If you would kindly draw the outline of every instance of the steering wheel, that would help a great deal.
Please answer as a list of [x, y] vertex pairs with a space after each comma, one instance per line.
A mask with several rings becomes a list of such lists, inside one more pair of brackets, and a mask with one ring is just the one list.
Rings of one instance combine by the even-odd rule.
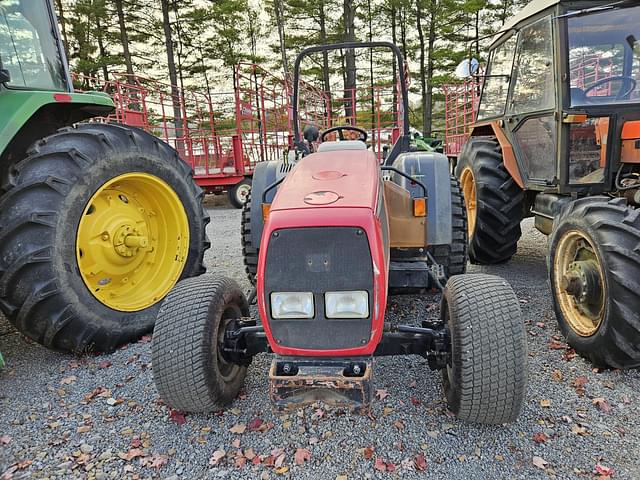
[[345, 141], [344, 135], [344, 131], [354, 131], [359, 134], [360, 137], [359, 140], [366, 142], [368, 135], [366, 131], [360, 128], [352, 126], [346, 125], [348, 126], [338, 126], [330, 128], [323, 132], [321, 136], [321, 141], [325, 142], [326, 136], [332, 133], [337, 132], [340, 141]]
[[[620, 100], [629, 95], [635, 90], [637, 84], [636, 80], [631, 77], [625, 76], [614, 76], [599, 80], [587, 88], [583, 93], [589, 99], [596, 98], [598, 97], [588, 97], [588, 93], [597, 88], [608, 83], [615, 81], [621, 80], [623, 84], [615, 98], [616, 100]], [[623, 91], [625, 83], [631, 87]]]

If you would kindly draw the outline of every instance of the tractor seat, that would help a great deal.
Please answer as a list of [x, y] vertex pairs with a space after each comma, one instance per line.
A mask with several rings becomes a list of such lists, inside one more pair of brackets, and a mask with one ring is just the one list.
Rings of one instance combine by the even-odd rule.
[[365, 143], [360, 140], [346, 140], [342, 141], [323, 142], [318, 146], [317, 152], [339, 151], [342, 150], [366, 150], [367, 148]]

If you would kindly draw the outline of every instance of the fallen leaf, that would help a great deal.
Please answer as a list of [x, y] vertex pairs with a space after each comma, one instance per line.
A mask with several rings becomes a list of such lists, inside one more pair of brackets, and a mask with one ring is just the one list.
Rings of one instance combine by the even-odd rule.
[[599, 410], [605, 413], [607, 413], [611, 410], [611, 406], [610, 405], [606, 400], [605, 398], [601, 397], [597, 397], [592, 400], [592, 402], [596, 407]]
[[566, 344], [554, 339], [552, 339], [549, 343], [548, 345], [550, 349], [555, 350], [563, 350], [567, 348]]
[[415, 388], [417, 387], [417, 383], [416, 380], [414, 380], [410, 382], [409, 385], [410, 388]]
[[90, 431], [92, 427], [88, 425], [82, 425], [77, 428], [77, 433], [86, 433]]
[[587, 429], [581, 425], [576, 423], [571, 426], [571, 429], [572, 433], [583, 436], [587, 434]]
[[393, 424], [398, 430], [404, 430], [405, 426], [403, 422], [399, 420], [395, 420]]
[[585, 376], [580, 376], [575, 378], [571, 384], [571, 386], [575, 389], [576, 393], [580, 396], [584, 395], [585, 391], [585, 386], [588, 382], [588, 378]]
[[551, 407], [552, 401], [548, 399], [544, 399], [540, 400], [540, 406], [544, 408], [548, 408]]
[[383, 458], [377, 457], [375, 461], [374, 468], [379, 471], [383, 472], [387, 471], [387, 467], [386, 463], [381, 459]]
[[369, 458], [370, 460], [373, 456], [374, 451], [372, 447], [367, 447], [363, 449], [363, 457], [368, 460]]
[[241, 455], [237, 455], [234, 460], [235, 467], [240, 469], [242, 468], [246, 465], [247, 459], [247, 458], [243, 456], [240, 454]]
[[415, 406], [417, 406], [421, 404], [421, 402], [417, 397], [413, 397], [413, 395], [410, 399], [412, 404]]
[[384, 399], [389, 395], [386, 389], [376, 389], [375, 395], [379, 400], [383, 400]]
[[7, 445], [12, 441], [12, 437], [8, 435], [3, 435], [1, 436], [0, 437], [0, 445]]
[[274, 466], [277, 468], [283, 466], [286, 457], [285, 453], [282, 453], [276, 457], [274, 462]]
[[425, 458], [423, 454], [418, 454], [415, 459], [414, 461], [415, 467], [418, 471], [422, 471], [426, 470], [427, 466], [427, 463]]
[[311, 452], [308, 450], [304, 448], [297, 448], [294, 455], [294, 461], [297, 465], [301, 465], [305, 463], [303, 462], [310, 460], [311, 456]]
[[289, 471], [289, 467], [285, 465], [277, 468], [275, 468], [274, 472], [277, 474], [282, 475], [288, 472]]
[[68, 385], [74, 383], [77, 379], [78, 378], [74, 375], [71, 375], [71, 376], [63, 378], [60, 382], [60, 384], [64, 385]]
[[250, 461], [257, 457], [253, 449], [251, 448], [249, 448], [244, 450], [244, 456]]
[[112, 362], [108, 360], [102, 360], [98, 365], [98, 369], [104, 369], [108, 368], [112, 366]]
[[239, 434], [243, 434], [246, 430], [247, 426], [243, 423], [240, 423], [235, 425], [230, 429], [231, 434], [232, 433]]
[[141, 465], [146, 466], [152, 468], [159, 469], [163, 466], [168, 463], [168, 455], [154, 454], [145, 458], [141, 458]]
[[602, 476], [613, 477], [615, 471], [612, 467], [607, 467], [599, 463], [597, 463], [594, 469], [594, 473], [595, 473]]
[[562, 356], [565, 361], [570, 361], [574, 358], [575, 358], [577, 354], [573, 348], [569, 348], [564, 352]]
[[557, 382], [561, 382], [563, 379], [563, 375], [561, 371], [556, 369], [552, 373], [552, 379]]
[[169, 416], [172, 421], [179, 425], [186, 423], [186, 419], [184, 414], [180, 411], [174, 409], [170, 409]]
[[545, 433], [541, 432], [536, 432], [533, 436], [533, 441], [539, 444], [541, 443], [545, 443], [548, 439], [548, 437]]
[[250, 421], [247, 427], [250, 431], [254, 431], [259, 430], [263, 423], [263, 420], [259, 418], [254, 418], [254, 419]]
[[145, 456], [145, 454], [143, 450], [138, 448], [131, 448], [125, 453], [119, 452], [118, 454], [119, 458], [120, 458], [126, 461], [129, 461], [135, 458]]
[[233, 440], [232, 445], [235, 448], [239, 448], [241, 442], [239, 438], [237, 438]]
[[548, 462], [541, 457], [535, 455], [532, 459], [532, 464], [538, 468], [545, 470], [547, 465], [548, 465]]
[[211, 465], [218, 465], [221, 461], [226, 455], [226, 452], [223, 450], [217, 450], [215, 451], [214, 451], [209, 461], [210, 466]]
[[141, 337], [138, 343], [148, 343], [152, 340], [152, 336], [150, 335], [143, 335], [145, 336]]

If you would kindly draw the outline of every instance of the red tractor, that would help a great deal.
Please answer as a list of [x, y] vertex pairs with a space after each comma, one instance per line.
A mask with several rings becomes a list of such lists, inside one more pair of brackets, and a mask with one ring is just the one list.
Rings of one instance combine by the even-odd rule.
[[[167, 297], [160, 310], [154, 334], [153, 349], [154, 380], [161, 397], [174, 408], [194, 412], [210, 411], [232, 401], [240, 390], [253, 355], [267, 351], [275, 354], [269, 373], [271, 398], [277, 408], [286, 410], [317, 401], [358, 410], [367, 409], [372, 396], [373, 356], [417, 354], [427, 359], [429, 368], [442, 371], [444, 390], [450, 409], [465, 421], [498, 424], [515, 421], [522, 407], [527, 380], [526, 339], [518, 300], [505, 279], [483, 274], [464, 274], [467, 261], [466, 217], [458, 182], [450, 176], [447, 157], [439, 153], [411, 151], [409, 139], [408, 100], [402, 54], [396, 46], [386, 41], [319, 46], [304, 50], [296, 60], [293, 101], [294, 135], [298, 159], [292, 162], [264, 162], [254, 172], [252, 199], [243, 218], [243, 242], [247, 266], [257, 265], [256, 290], [259, 319], [251, 318], [248, 301], [235, 281], [215, 274], [182, 281]], [[351, 126], [338, 126], [322, 132], [321, 141], [335, 136], [337, 141], [323, 141], [313, 153], [318, 136], [307, 130], [302, 140], [298, 114], [300, 62], [308, 55], [332, 50], [361, 48], [390, 49], [398, 65], [403, 131], [382, 165], [366, 144], [367, 131]], [[442, 292], [440, 321], [413, 321], [414, 325], [398, 325], [384, 321], [389, 293], [440, 288]]]

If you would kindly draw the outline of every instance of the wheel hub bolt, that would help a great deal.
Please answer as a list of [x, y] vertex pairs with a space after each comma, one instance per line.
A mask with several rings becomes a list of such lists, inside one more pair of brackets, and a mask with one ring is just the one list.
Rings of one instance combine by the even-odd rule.
[[577, 275], [569, 273], [563, 277], [562, 282], [561, 288], [568, 294], [572, 296], [577, 297], [581, 296], [582, 292], [582, 282], [581, 278]]
[[283, 366], [283, 371], [285, 374], [289, 374], [291, 371], [291, 365], [287, 363], [286, 362]]
[[361, 367], [357, 364], [353, 366], [353, 372], [354, 374], [359, 375], [361, 372]]

